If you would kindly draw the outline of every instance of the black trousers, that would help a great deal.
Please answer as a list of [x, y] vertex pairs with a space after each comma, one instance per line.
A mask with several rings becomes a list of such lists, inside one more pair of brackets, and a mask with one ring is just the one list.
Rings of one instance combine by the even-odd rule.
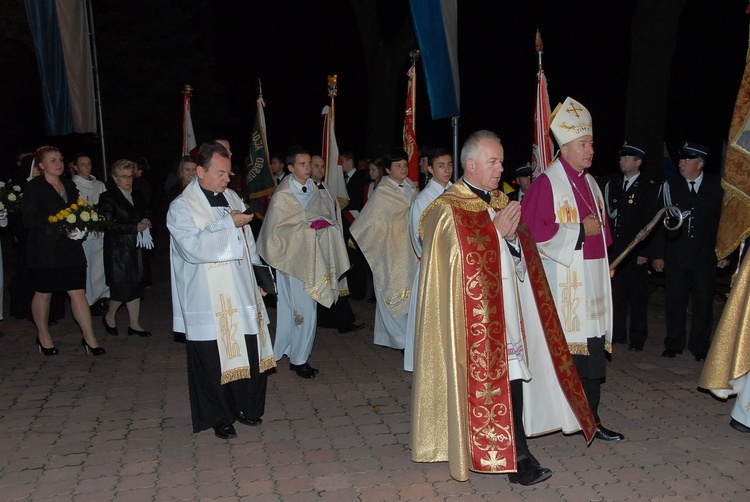
[[524, 401], [523, 394], [523, 381], [519, 379], [510, 381], [511, 393], [511, 401], [513, 410], [514, 434], [517, 461], [527, 458], [538, 464], [536, 459], [531, 453], [528, 447], [523, 420], [523, 405]]
[[186, 341], [188, 378], [192, 422], [194, 433], [216, 426], [226, 425], [234, 423], [237, 412], [242, 411], [245, 416], [253, 419], [262, 417], [264, 413], [267, 382], [266, 373], [259, 373], [259, 359], [257, 347], [257, 335], [245, 335], [244, 339], [247, 346], [251, 371], [251, 378], [238, 380], [224, 385], [220, 384], [221, 370], [217, 341]]
[[[627, 343], [629, 338], [630, 344], [637, 347], [643, 347], [648, 335], [647, 313], [649, 297], [648, 274], [648, 264], [638, 265], [634, 259], [627, 261], [625, 265], [618, 269], [612, 280], [613, 308], [613, 343]], [[628, 318], [630, 322], [629, 337], [628, 336]]]
[[665, 349], [676, 352], [681, 352], [686, 348], [687, 335], [686, 321], [688, 305], [692, 307], [690, 336], [687, 347], [693, 354], [706, 355], [709, 349], [711, 333], [713, 329], [713, 301], [716, 273], [716, 266], [703, 268], [689, 269], [677, 268], [666, 266], [665, 272], [666, 320], [667, 333], [664, 343]]
[[333, 304], [329, 309], [320, 304], [317, 304], [317, 326], [324, 328], [333, 328], [340, 329], [350, 326], [355, 323], [356, 318], [347, 297], [340, 297], [337, 302]]
[[361, 300], [365, 298], [367, 294], [368, 274], [370, 278], [372, 275], [366, 259], [361, 251], [347, 246], [348, 255], [352, 268], [346, 274], [351, 299], [356, 300]]
[[587, 347], [590, 355], [572, 355], [573, 361], [582, 383], [583, 389], [595, 420], [596, 425], [601, 423], [598, 413], [598, 407], [600, 403], [601, 389], [601, 384], [606, 375], [606, 362], [605, 337], [587, 338]]

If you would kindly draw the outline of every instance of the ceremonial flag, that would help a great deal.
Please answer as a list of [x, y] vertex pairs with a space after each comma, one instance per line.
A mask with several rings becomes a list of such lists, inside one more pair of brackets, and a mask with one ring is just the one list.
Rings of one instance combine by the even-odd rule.
[[536, 103], [534, 117], [534, 141], [532, 147], [532, 179], [537, 177], [551, 164], [553, 147], [549, 129], [550, 119], [550, 107], [546, 77], [543, 70], [540, 65], [538, 73], [537, 82]]
[[404, 148], [408, 156], [408, 177], [417, 184], [419, 180], [419, 153], [416, 140], [415, 125], [416, 80], [416, 68], [414, 62], [408, 72], [408, 82], [403, 135]]
[[413, 23], [421, 54], [431, 109], [432, 118], [437, 119], [458, 116], [460, 107], [459, 96], [459, 82], [457, 44], [457, 0], [410, 0]]
[[245, 198], [250, 200], [255, 199], [271, 194], [275, 190], [276, 182], [271, 168], [266, 133], [266, 125], [264, 113], [264, 108], [265, 104], [262, 96], [259, 96], [257, 102], [257, 109], [252, 131], [251, 141], [249, 153], [250, 157], [250, 163], [246, 168]]
[[85, 0], [26, 0], [25, 5], [40, 74], [44, 102], [46, 131], [48, 135], [61, 135], [73, 133], [89, 133], [97, 130], [91, 50]]
[[750, 236], [750, 62], [746, 61], [746, 65], [739, 90], [729, 130], [729, 143], [726, 153], [726, 157], [722, 179], [722, 185], [724, 189], [724, 200], [717, 238], [716, 253], [718, 258], [722, 259], [729, 255], [742, 241]]
[[334, 196], [338, 202], [341, 209], [344, 209], [349, 203], [349, 199], [342, 168], [339, 164], [339, 150], [337, 144], [335, 133], [335, 124], [334, 103], [332, 97], [331, 106], [325, 106], [322, 111], [324, 119], [322, 146], [322, 155], [326, 164], [325, 182], [332, 196]]
[[183, 134], [182, 145], [182, 155], [192, 155], [193, 150], [197, 147], [191, 116], [190, 93], [189, 86], [186, 86], [186, 91], [184, 91], [183, 114], [183, 123], [182, 130]]

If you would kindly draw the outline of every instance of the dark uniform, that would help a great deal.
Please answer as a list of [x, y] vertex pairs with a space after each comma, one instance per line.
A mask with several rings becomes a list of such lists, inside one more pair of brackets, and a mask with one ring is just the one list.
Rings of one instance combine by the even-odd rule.
[[[681, 176], [665, 182], [662, 189], [664, 204], [678, 206], [685, 216], [682, 226], [673, 232], [662, 229], [654, 257], [663, 259], [665, 263], [666, 321], [667, 327], [663, 357], [674, 357], [685, 349], [687, 336], [686, 323], [688, 303], [692, 308], [690, 337], [687, 346], [697, 360], [703, 360], [708, 352], [713, 324], [713, 298], [718, 259], [715, 250], [723, 196], [720, 178], [702, 173], [702, 179], [695, 193], [691, 193], [691, 183]], [[681, 159], [698, 157], [705, 158], [707, 148], [687, 142], [680, 153]]]
[[[612, 281], [613, 311], [613, 343], [627, 343], [629, 338], [631, 351], [641, 351], [648, 336], [647, 311], [649, 298], [648, 283], [649, 264], [652, 252], [649, 237], [636, 246], [618, 266]], [[610, 262], [615, 260], [635, 238], [638, 233], [649, 223], [659, 209], [658, 192], [659, 185], [640, 174], [625, 187], [625, 176], [620, 176], [609, 181], [604, 189], [613, 241], [607, 250]], [[625, 144], [619, 155], [632, 155], [638, 152], [628, 152]], [[649, 258], [646, 263], [637, 264], [638, 256]], [[630, 323], [628, 336], [628, 318]], [[641, 155], [645, 153], [639, 149]]]

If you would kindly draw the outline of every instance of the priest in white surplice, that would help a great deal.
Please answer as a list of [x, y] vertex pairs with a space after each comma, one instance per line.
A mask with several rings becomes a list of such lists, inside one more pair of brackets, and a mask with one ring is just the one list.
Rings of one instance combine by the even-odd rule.
[[[109, 297], [109, 288], [106, 283], [103, 257], [104, 235], [100, 232], [91, 232], [83, 243], [83, 248], [87, 261], [86, 296], [89, 306], [99, 305], [98, 301]], [[90, 204], [97, 204], [101, 194], [107, 190], [105, 184], [95, 178], [92, 174], [92, 162], [90, 156], [83, 154], [78, 154], [74, 160], [74, 166], [78, 174], [71, 178], [78, 188], [81, 198]], [[106, 303], [99, 309], [106, 312]]]
[[318, 371], [309, 364], [308, 359], [311, 353], [315, 337], [317, 320], [316, 301], [327, 308], [337, 301], [339, 294], [339, 280], [350, 267], [339, 221], [334, 220], [318, 189], [311, 179], [311, 156], [305, 149], [295, 148], [287, 154], [287, 169], [292, 174], [283, 179], [273, 195], [262, 227], [258, 237], [258, 250], [265, 261], [277, 270], [277, 317], [274, 353], [277, 361], [287, 355], [290, 361], [290, 368], [302, 378], [314, 378]]
[[197, 175], [171, 204], [166, 218], [171, 237], [171, 270], [174, 331], [186, 333], [188, 378], [193, 432], [213, 428], [217, 437], [228, 440], [237, 436], [232, 424], [235, 420], [250, 426], [260, 425], [265, 406], [266, 372], [276, 366], [272, 344], [267, 327], [267, 313], [251, 265], [261, 263], [249, 225], [253, 215], [242, 214], [245, 206], [235, 192], [227, 188], [231, 170], [230, 153], [220, 143], [211, 142], [201, 145], [198, 160]]
[[[410, 209], [409, 230], [413, 247], [418, 259], [421, 260], [422, 252], [422, 241], [419, 235], [420, 219], [427, 206], [445, 192], [453, 184], [450, 180], [453, 174], [453, 162], [451, 152], [441, 147], [430, 149], [426, 156], [427, 162], [428, 181], [423, 189], [416, 197]], [[414, 356], [414, 346], [416, 319], [416, 308], [419, 279], [419, 262], [418, 264], [412, 287], [404, 351], [404, 370], [413, 372]]]

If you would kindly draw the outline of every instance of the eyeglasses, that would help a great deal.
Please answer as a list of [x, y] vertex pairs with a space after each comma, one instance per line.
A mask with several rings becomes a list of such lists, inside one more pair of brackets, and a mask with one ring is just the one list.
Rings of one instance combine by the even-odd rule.
[[132, 175], [119, 175], [118, 178], [126, 180], [130, 179], [134, 179], [134, 176]]

